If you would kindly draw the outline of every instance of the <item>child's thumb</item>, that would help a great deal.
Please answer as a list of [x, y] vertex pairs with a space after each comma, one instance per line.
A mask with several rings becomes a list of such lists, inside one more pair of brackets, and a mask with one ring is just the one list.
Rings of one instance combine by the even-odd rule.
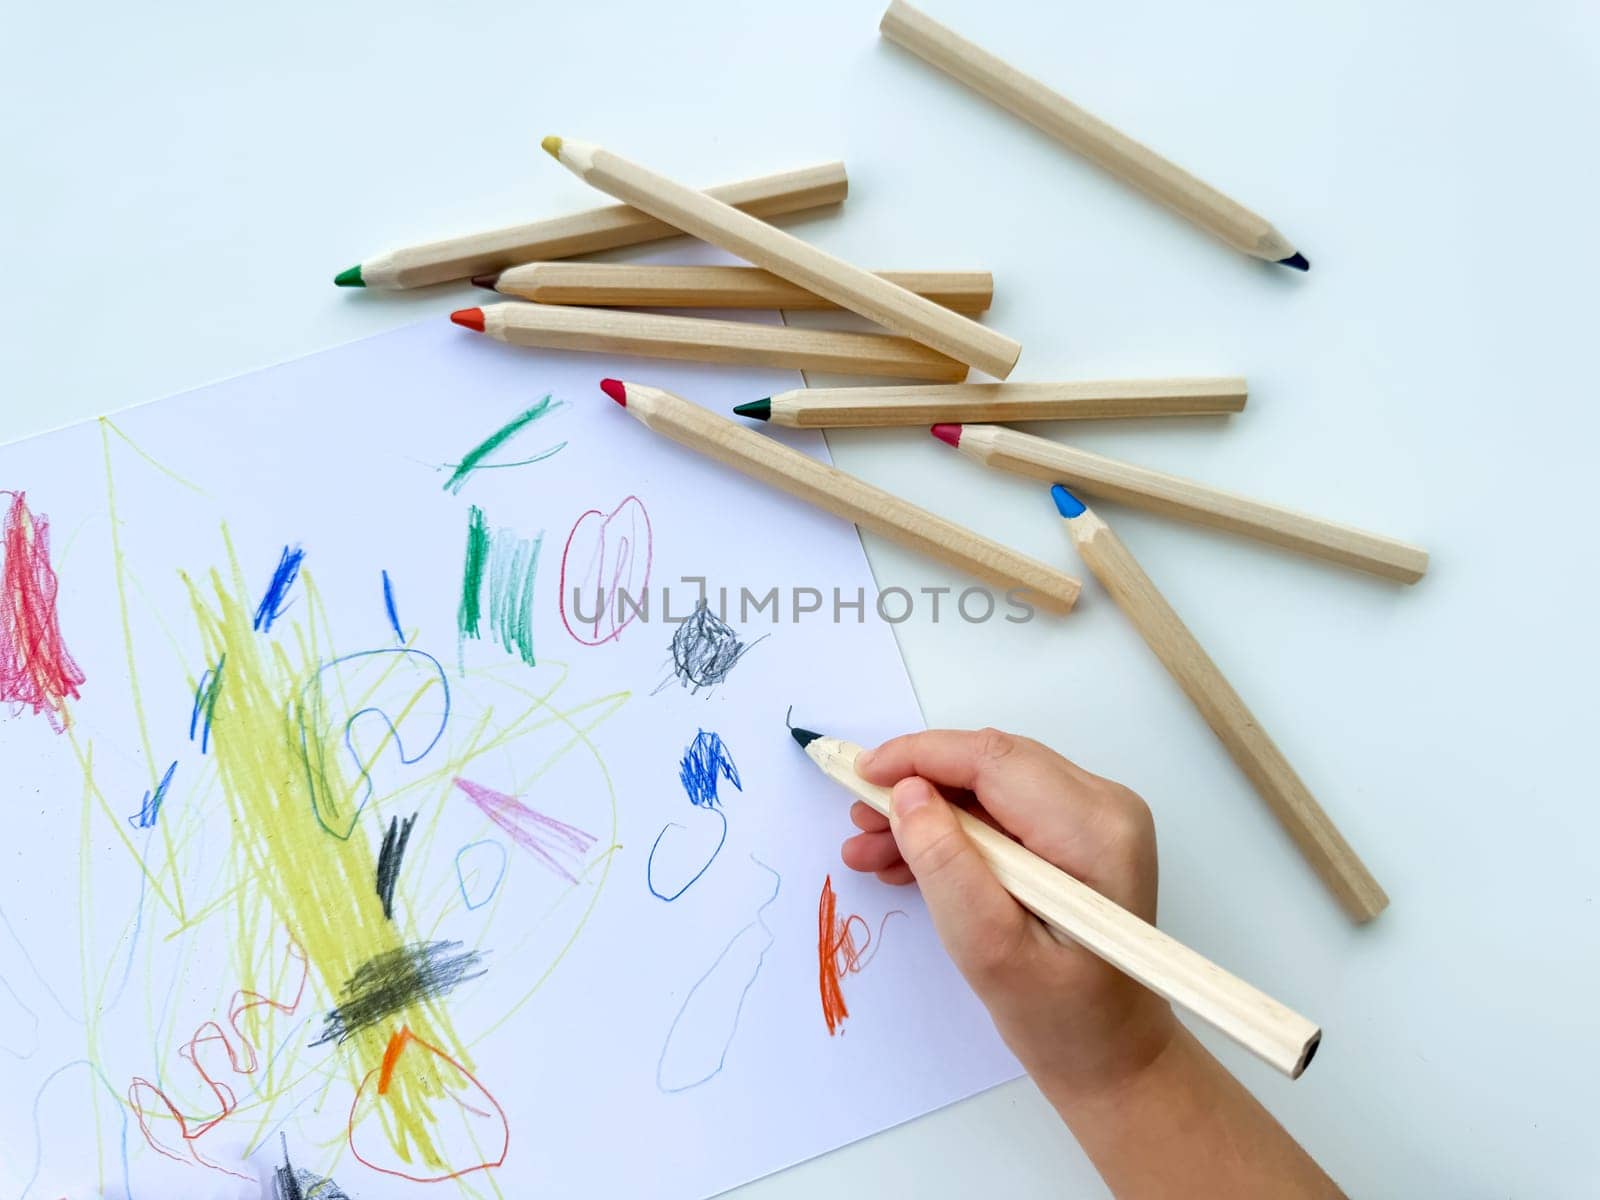
[[939, 935], [956, 964], [975, 984], [1002, 964], [996, 960], [996, 949], [1016, 947], [1019, 928], [1029, 919], [986, 864], [960, 824], [956, 809], [927, 781], [914, 775], [899, 782], [892, 791], [891, 828], [902, 856], [916, 878]]

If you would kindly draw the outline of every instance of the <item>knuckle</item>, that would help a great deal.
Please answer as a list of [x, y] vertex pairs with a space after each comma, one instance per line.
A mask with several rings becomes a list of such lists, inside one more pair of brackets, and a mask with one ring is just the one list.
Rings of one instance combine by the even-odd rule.
[[967, 848], [965, 837], [957, 826], [952, 824], [933, 834], [908, 857], [908, 862], [919, 879], [934, 879], [956, 862]]
[[978, 731], [977, 751], [980, 759], [989, 764], [993, 764], [1002, 761], [1014, 753], [1018, 746], [1018, 739], [1012, 735], [992, 727], [987, 727]]

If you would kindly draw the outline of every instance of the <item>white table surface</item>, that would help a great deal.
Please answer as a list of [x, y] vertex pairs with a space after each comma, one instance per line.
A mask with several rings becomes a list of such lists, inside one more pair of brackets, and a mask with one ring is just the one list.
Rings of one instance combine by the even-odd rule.
[[[852, 196], [841, 212], [794, 226], [830, 249], [877, 267], [990, 267], [999, 285], [990, 321], [1026, 344], [1016, 379], [1238, 373], [1250, 379], [1250, 408], [1238, 418], [1053, 429], [1083, 445], [1422, 542], [1435, 555], [1429, 577], [1408, 589], [1117, 508], [1101, 506], [1286, 750], [1391, 894], [1392, 910], [1363, 930], [1341, 917], [1200, 720], [1095, 585], [1071, 619], [1020, 626], [913, 621], [898, 633], [930, 722], [1024, 731], [1143, 792], [1159, 816], [1165, 928], [1325, 1024], [1325, 1044], [1311, 1072], [1292, 1085], [1225, 1045], [1218, 1052], [1354, 1195], [1584, 1197], [1600, 1186], [1594, 1161], [1599, 793], [1595, 779], [1595, 378], [1600, 7], [1543, 0], [1513, 6], [1378, 0], [1304, 7], [1245, 0], [1049, 4], [928, 0], [929, 10], [1266, 214], [1313, 260], [1308, 277], [1255, 263], [1213, 242], [876, 36], [880, 0], [480, 5], [367, 3], [11, 5], [1, 52], [0, 439], [9, 440], [477, 302], [466, 286], [398, 296], [334, 290], [330, 275], [363, 256], [420, 239], [585, 207], [597, 199], [536, 149], [547, 131], [586, 137], [704, 183], [837, 157], [848, 161]], [[750, 1186], [752, 1200], [832, 1195], [1103, 1195], [1093, 1170], [1030, 1084], [1022, 1081]], [[842, 466], [1038, 556], [1078, 567], [1041, 488], [987, 473], [914, 431], [834, 436]], [[880, 584], [961, 585], [950, 572], [868, 539]]]

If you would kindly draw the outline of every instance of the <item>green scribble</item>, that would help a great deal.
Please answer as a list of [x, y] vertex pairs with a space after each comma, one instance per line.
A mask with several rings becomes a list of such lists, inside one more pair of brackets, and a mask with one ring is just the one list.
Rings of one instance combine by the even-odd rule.
[[[543, 399], [492, 434], [462, 457], [443, 489], [458, 494], [469, 476], [481, 467], [494, 466], [483, 461], [523, 429], [560, 406], [560, 402], [553, 402], [552, 396], [546, 395]], [[527, 465], [551, 456], [567, 444], [563, 442], [550, 450], [516, 463], [500, 464], [504, 466]]]
[[495, 641], [508, 651], [517, 654], [526, 665], [536, 665], [532, 628], [535, 585], [542, 534], [530, 540], [519, 538], [514, 531], [503, 529], [497, 532], [491, 549], [489, 618]]
[[467, 541], [464, 561], [462, 590], [458, 613], [458, 627], [461, 638], [480, 638], [480, 631], [482, 582], [490, 548], [490, 539], [483, 511], [474, 504], [469, 510]]

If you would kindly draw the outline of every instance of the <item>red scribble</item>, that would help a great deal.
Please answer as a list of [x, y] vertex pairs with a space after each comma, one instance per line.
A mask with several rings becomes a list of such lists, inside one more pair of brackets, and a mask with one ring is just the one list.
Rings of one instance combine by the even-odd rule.
[[66, 698], [78, 699], [85, 676], [64, 645], [58, 624], [57, 599], [60, 584], [49, 558], [49, 521], [29, 512], [22, 492], [0, 492], [12, 498], [0, 534], [0, 679], [0, 703], [9, 705], [14, 715], [25, 706], [46, 717], [55, 732], [62, 732], [67, 725]]
[[[874, 939], [869, 925], [860, 915], [849, 914], [841, 921], [837, 915], [837, 899], [828, 874], [819, 897], [818, 920], [819, 989], [824, 1018], [831, 1036], [836, 1034], [849, 1014], [842, 992], [841, 979], [846, 974], [858, 973], [870, 963], [882, 941], [883, 928], [890, 916], [905, 914], [900, 910], [890, 910], [880, 921], [878, 936]], [[860, 927], [861, 942], [857, 943], [856, 924]]]
[[[648, 606], [648, 586], [653, 554], [653, 535], [647, 511], [637, 497], [629, 495], [609, 515], [593, 508], [580, 516], [570, 532], [563, 551], [558, 596], [561, 619], [569, 634], [582, 644], [595, 646], [617, 638]], [[592, 614], [582, 611], [592, 601]], [[577, 601], [568, 588], [577, 589]], [[575, 546], [580, 553], [574, 561]]]
[[[509, 1149], [509, 1128], [503, 1108], [480, 1082], [460, 1063], [403, 1027], [390, 1041], [381, 1066], [369, 1072], [358, 1087], [349, 1115], [348, 1138], [352, 1153], [365, 1166], [384, 1174], [420, 1183], [429, 1183], [460, 1178], [470, 1173], [502, 1166]], [[363, 1154], [357, 1144], [357, 1132], [367, 1124], [360, 1109], [375, 1079], [377, 1098], [387, 1095], [397, 1067], [407, 1054], [424, 1051], [441, 1061], [418, 1066], [414, 1073], [448, 1092], [446, 1068], [454, 1069], [462, 1085], [457, 1091], [479, 1096], [487, 1104], [473, 1104], [458, 1094], [450, 1094], [461, 1110], [464, 1119], [476, 1118], [481, 1128], [477, 1130], [469, 1129], [467, 1140], [479, 1155], [485, 1153], [478, 1147], [499, 1140], [497, 1157], [485, 1158], [466, 1166], [450, 1167], [434, 1175], [413, 1174], [398, 1167], [381, 1165]], [[384, 1101], [374, 1098], [371, 1102], [374, 1107]], [[479, 1135], [492, 1129], [487, 1139]]]
[[233, 1113], [239, 1104], [233, 1089], [213, 1076], [200, 1061], [201, 1047], [220, 1045], [234, 1074], [247, 1075], [256, 1072], [260, 1064], [254, 1046], [240, 1027], [241, 1018], [250, 1009], [266, 1006], [286, 1015], [295, 1013], [304, 995], [308, 976], [308, 962], [303, 948], [291, 939], [286, 956], [300, 964], [299, 981], [292, 1001], [278, 1001], [249, 990], [236, 990], [227, 1010], [232, 1039], [215, 1020], [202, 1024], [191, 1039], [177, 1050], [180, 1056], [190, 1063], [215, 1098], [219, 1109], [217, 1115], [204, 1120], [185, 1116], [165, 1093], [145, 1079], [136, 1076], [131, 1082], [127, 1097], [149, 1146], [174, 1161], [187, 1161], [158, 1141], [151, 1130], [145, 1105], [152, 1096], [176, 1123], [190, 1158], [195, 1164], [246, 1180], [254, 1179], [205, 1158], [193, 1143]]
[[573, 855], [583, 855], [594, 846], [596, 838], [587, 832], [538, 812], [511, 795], [497, 791], [457, 776], [453, 782], [479, 809], [520, 847], [540, 860], [552, 871], [570, 883], [578, 883], [578, 877], [551, 854], [550, 849], [562, 850]]

